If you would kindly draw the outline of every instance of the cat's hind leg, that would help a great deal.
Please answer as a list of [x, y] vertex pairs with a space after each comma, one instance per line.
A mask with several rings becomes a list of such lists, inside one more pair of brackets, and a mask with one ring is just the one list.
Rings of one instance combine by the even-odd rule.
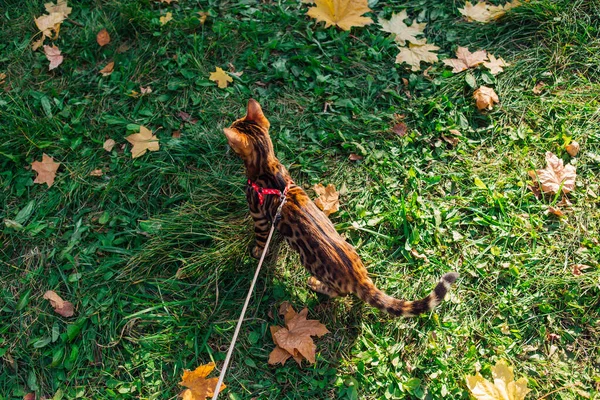
[[339, 294], [334, 290], [324, 283], [320, 281], [316, 278], [311, 276], [308, 280], [308, 285], [313, 291], [324, 294], [332, 298], [336, 298]]

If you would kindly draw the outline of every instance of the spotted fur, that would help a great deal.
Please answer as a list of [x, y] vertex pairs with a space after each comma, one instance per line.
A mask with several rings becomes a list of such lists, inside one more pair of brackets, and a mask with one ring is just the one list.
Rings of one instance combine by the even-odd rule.
[[[308, 284], [314, 290], [332, 297], [353, 293], [367, 303], [394, 316], [414, 316], [431, 310], [443, 300], [451, 285], [458, 277], [457, 273], [452, 272], [444, 274], [431, 293], [423, 299], [412, 301], [400, 300], [387, 295], [375, 286], [355, 249], [338, 234], [330, 220], [311, 200], [302, 188], [294, 184], [288, 172], [275, 156], [272, 143], [268, 132], [270, 125], [257, 101], [250, 99], [246, 116], [235, 121], [230, 128], [223, 129], [230, 146], [244, 161], [247, 178], [261, 187], [278, 189], [282, 191], [289, 186], [281, 217], [276, 223], [276, 228], [294, 250], [299, 252], [301, 261], [311, 274]], [[249, 184], [245, 192], [254, 224], [256, 243], [251, 255], [258, 258], [263, 251], [272, 220], [280, 203], [279, 196], [265, 195], [263, 204], [259, 204], [258, 195]]]

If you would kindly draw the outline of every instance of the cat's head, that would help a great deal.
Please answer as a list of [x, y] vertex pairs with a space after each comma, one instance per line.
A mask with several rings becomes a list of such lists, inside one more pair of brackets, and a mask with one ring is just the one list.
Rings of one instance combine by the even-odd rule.
[[224, 128], [224, 132], [231, 148], [237, 154], [246, 162], [251, 162], [259, 157], [271, 156], [273, 153], [273, 149], [269, 134], [270, 123], [264, 115], [260, 105], [256, 100], [250, 99], [248, 103], [246, 116], [237, 120], [228, 128]]

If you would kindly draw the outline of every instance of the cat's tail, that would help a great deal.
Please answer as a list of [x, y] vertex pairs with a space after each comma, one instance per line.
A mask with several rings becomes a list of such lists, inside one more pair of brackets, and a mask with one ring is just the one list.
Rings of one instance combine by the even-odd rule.
[[401, 316], [406, 317], [415, 316], [430, 311], [443, 301], [452, 284], [458, 279], [459, 274], [455, 272], [451, 272], [443, 275], [433, 290], [429, 295], [422, 299], [414, 301], [409, 301], [397, 299], [386, 294], [377, 288], [370, 279], [361, 284], [356, 290], [357, 296], [372, 306], [395, 316]]

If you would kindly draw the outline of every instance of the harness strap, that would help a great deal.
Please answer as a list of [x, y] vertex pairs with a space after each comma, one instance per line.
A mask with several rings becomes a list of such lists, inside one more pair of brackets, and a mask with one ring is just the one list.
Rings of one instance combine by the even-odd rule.
[[262, 205], [264, 202], [264, 195], [275, 195], [281, 198], [285, 197], [290, 187], [291, 183], [288, 183], [282, 194], [282, 192], [278, 189], [270, 188], [264, 188], [258, 185], [254, 182], [248, 178], [248, 183], [254, 190], [257, 194], [259, 200], [259, 204]]

